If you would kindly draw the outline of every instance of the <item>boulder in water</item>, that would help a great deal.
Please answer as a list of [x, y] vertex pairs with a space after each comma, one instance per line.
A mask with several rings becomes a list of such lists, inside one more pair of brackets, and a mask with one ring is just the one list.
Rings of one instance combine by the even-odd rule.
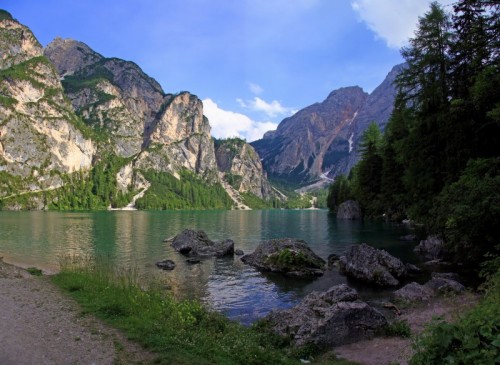
[[255, 267], [260, 270], [265, 271], [280, 273], [290, 276], [301, 277], [308, 277], [322, 275], [325, 270], [325, 261], [310, 249], [305, 241], [289, 238], [283, 238], [279, 239], [274, 239], [262, 242], [252, 254], [247, 254], [240, 259], [245, 263]]
[[404, 278], [407, 274], [407, 269], [401, 260], [391, 255], [387, 251], [377, 249], [366, 244], [362, 243], [363, 244], [351, 246], [340, 258], [339, 263], [339, 271], [347, 276], [369, 283], [384, 287], [399, 286], [399, 279]]

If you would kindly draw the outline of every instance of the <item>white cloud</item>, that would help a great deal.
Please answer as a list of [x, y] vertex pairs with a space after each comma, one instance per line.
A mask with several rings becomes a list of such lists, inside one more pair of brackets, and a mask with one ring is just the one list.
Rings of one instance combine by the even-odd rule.
[[262, 137], [265, 132], [276, 129], [278, 124], [270, 121], [260, 122], [255, 121], [243, 114], [221, 109], [214, 101], [209, 98], [203, 100], [204, 109], [204, 113], [209, 120], [212, 128], [212, 135], [217, 138], [239, 137], [245, 139], [249, 142], [253, 141]]
[[251, 110], [251, 111], [264, 113], [268, 117], [273, 118], [282, 115], [289, 115], [293, 114], [293, 109], [282, 106], [280, 102], [276, 100], [270, 101], [272, 102], [267, 102], [259, 97], [256, 96], [251, 100], [244, 101], [244, 100], [240, 98], [236, 99], [236, 101], [242, 108]]
[[262, 87], [259, 85], [255, 83], [249, 82], [248, 84], [250, 91], [254, 94], [258, 95], [262, 93], [264, 91]]
[[[413, 37], [418, 21], [418, 17], [423, 15], [429, 8], [430, 1], [416, 0], [355, 0], [350, 2], [353, 10], [357, 12], [362, 21], [366, 23], [369, 29], [386, 42], [389, 47], [395, 48], [399, 48], [404, 45], [409, 38]], [[437, 1], [443, 5], [449, 5], [456, 0], [441, 0]]]

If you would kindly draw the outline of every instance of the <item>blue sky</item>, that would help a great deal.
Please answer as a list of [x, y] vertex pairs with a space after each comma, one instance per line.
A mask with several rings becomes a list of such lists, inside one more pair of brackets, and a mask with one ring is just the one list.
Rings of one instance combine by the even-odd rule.
[[[330, 92], [340, 87], [358, 85], [369, 93], [379, 84], [394, 65], [402, 62], [399, 49], [412, 34], [419, 15], [427, 11], [429, 1], [423, 0], [155, 0], [87, 0], [83, 1], [67, 0], [2, 0], [0, 5], [22, 23], [31, 28], [35, 35], [44, 46], [57, 36], [82, 41], [104, 56], [121, 58], [135, 62], [149, 75], [156, 79], [166, 92], [190, 91], [204, 101], [205, 114], [209, 117], [213, 135], [217, 137], [240, 136], [250, 141], [260, 137], [265, 131], [274, 129], [281, 120], [302, 108], [325, 99]], [[441, 4], [450, 4], [451, 0], [441, 0]]]

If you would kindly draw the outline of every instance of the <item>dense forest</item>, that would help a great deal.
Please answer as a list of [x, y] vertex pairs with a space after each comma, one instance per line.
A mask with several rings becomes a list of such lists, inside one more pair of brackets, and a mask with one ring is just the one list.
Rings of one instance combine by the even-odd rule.
[[500, 18], [498, 1], [470, 0], [457, 2], [450, 14], [436, 3], [432, 3], [428, 12], [421, 18], [414, 36], [401, 51], [407, 65], [396, 80], [398, 91], [392, 116], [383, 134], [374, 122], [363, 134], [361, 146], [361, 159], [348, 177], [339, 176], [329, 189], [328, 204], [333, 211], [343, 200], [354, 199], [360, 203], [365, 217], [400, 221], [407, 218], [424, 225], [429, 232], [443, 237], [456, 261], [463, 259], [466, 251], [466, 263], [473, 266], [481, 262], [487, 252], [493, 252], [500, 236], [498, 221], [500, 210], [500, 157], [498, 140], [500, 135], [500, 81], [499, 66]]

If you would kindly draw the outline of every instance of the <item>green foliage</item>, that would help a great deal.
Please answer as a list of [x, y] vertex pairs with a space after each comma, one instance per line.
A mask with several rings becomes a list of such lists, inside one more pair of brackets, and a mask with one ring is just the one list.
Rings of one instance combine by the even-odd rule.
[[14, 98], [8, 96], [0, 95], [0, 105], [1, 105], [6, 108], [10, 108], [16, 104], [17, 104], [17, 100]]
[[382, 171], [383, 163], [381, 152], [383, 141], [381, 132], [377, 124], [372, 122], [363, 134], [361, 141], [361, 160], [352, 171], [353, 177], [351, 185], [355, 197], [362, 207], [364, 215], [368, 217], [376, 217], [383, 213], [380, 200]]
[[383, 329], [381, 334], [385, 336], [392, 337], [400, 337], [407, 338], [411, 337], [411, 329], [407, 321], [405, 320], [395, 320]]
[[252, 209], [268, 209], [273, 207], [273, 201], [267, 201], [249, 192], [244, 192], [240, 194], [243, 199], [243, 203]]
[[42, 276], [43, 274], [42, 270], [38, 268], [34, 267], [29, 267], [25, 270], [29, 273], [34, 276]]
[[179, 179], [168, 173], [149, 170], [143, 172], [144, 177], [152, 184], [144, 196], [136, 201], [136, 207], [139, 209], [156, 209], [163, 210], [186, 209], [230, 209], [234, 203], [220, 184], [209, 184], [204, 180], [192, 173], [186, 170], [182, 171]]
[[282, 268], [291, 268], [314, 267], [318, 267], [318, 265], [301, 252], [297, 252], [287, 248], [279, 251], [272, 254], [266, 258], [266, 263]]
[[241, 184], [243, 177], [240, 175], [232, 174], [231, 172], [227, 172], [224, 174], [224, 178], [234, 189], [238, 190]]
[[117, 189], [116, 175], [121, 168], [129, 162], [129, 159], [119, 157], [112, 154], [104, 154], [88, 173], [82, 171], [76, 172], [70, 175], [63, 175], [64, 186], [51, 193], [52, 202], [49, 207], [50, 209], [61, 210], [80, 210], [107, 209], [109, 206], [114, 207], [124, 207], [132, 198], [133, 192], [130, 191], [123, 193]]
[[80, 303], [85, 312], [94, 314], [108, 323], [125, 332], [128, 337], [159, 355], [156, 363], [165, 364], [295, 364], [299, 361], [291, 358], [286, 354], [285, 342], [277, 340], [274, 336], [261, 332], [254, 328], [246, 328], [225, 318], [220, 314], [206, 310], [200, 303], [193, 301], [179, 301], [163, 291], [151, 289], [143, 291], [132, 277], [114, 275], [111, 271], [97, 268], [74, 268], [65, 268], [52, 278], [54, 282]]
[[114, 79], [113, 73], [105, 67], [103, 63], [107, 60], [105, 59], [101, 61], [75, 73], [75, 74], [66, 76], [62, 81], [63, 87], [67, 93], [75, 93], [85, 88], [95, 89], [98, 83], [104, 80], [110, 81], [112, 83]]
[[353, 195], [351, 186], [351, 182], [343, 175], [340, 175], [335, 177], [334, 183], [330, 185], [328, 192], [327, 201], [327, 205], [330, 210], [335, 211], [339, 205], [345, 201], [353, 198]]
[[42, 56], [38, 56], [30, 59], [24, 62], [14, 65], [11, 67], [0, 71], [0, 82], [4, 80], [21, 80], [28, 81], [35, 87], [42, 89], [46, 86], [35, 77], [45, 77], [39, 74], [35, 71], [37, 64], [44, 64], [51, 66], [50, 62], [46, 57]]
[[417, 340], [415, 347], [416, 353], [410, 361], [410, 365], [433, 365], [450, 364], [465, 365], [472, 364], [500, 364], [500, 305], [500, 268], [497, 260], [496, 273], [490, 276], [486, 286], [487, 290], [484, 298], [475, 308], [461, 317], [457, 322], [452, 324], [437, 320], [431, 324]]
[[213, 138], [214, 144], [215, 149], [217, 149], [222, 146], [223, 146], [230, 149], [233, 154], [237, 153], [246, 142], [247, 141], [238, 137], [228, 137], [230, 138], [220, 139]]
[[[437, 198], [437, 204], [430, 217], [429, 224], [434, 230], [441, 230], [451, 253], [455, 255], [455, 260], [468, 265], [477, 266], [483, 261], [486, 252], [493, 252], [500, 236], [500, 228], [498, 221], [500, 214], [500, 161], [495, 158], [471, 160], [458, 180], [444, 189]], [[462, 254], [467, 251], [466, 257]]]

